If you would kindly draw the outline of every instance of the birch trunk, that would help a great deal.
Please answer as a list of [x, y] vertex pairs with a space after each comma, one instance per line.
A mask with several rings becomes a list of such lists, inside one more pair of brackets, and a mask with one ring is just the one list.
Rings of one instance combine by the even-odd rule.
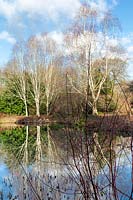
[[98, 104], [94, 101], [92, 105], [92, 114], [94, 115], [98, 115], [97, 105]]
[[35, 105], [36, 103], [36, 114], [39, 118], [40, 114], [40, 105], [39, 100], [36, 100]]

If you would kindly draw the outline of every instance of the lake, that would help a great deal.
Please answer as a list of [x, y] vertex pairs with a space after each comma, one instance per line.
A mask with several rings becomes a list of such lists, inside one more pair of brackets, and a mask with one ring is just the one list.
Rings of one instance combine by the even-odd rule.
[[97, 199], [97, 200], [112, 199], [122, 200], [132, 199], [133, 185], [133, 153], [132, 149], [133, 147], [131, 133], [127, 134], [121, 133], [95, 133], [94, 131], [86, 130], [80, 127], [68, 127], [57, 124], [52, 125], [40, 126], [30, 126], [1, 129], [0, 140], [0, 199], [9, 200], [7, 199], [22, 200], [26, 199], [33, 200], [39, 199], [50, 200], [62, 200]]

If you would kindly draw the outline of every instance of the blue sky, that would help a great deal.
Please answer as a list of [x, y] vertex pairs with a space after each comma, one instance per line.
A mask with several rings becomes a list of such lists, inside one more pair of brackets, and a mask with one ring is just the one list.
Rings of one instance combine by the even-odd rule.
[[[16, 41], [22, 39], [26, 39], [32, 35], [38, 34], [42, 32], [51, 32], [51, 36], [59, 42], [61, 41], [62, 33], [65, 28], [70, 24], [75, 14], [80, 6], [80, 0], [0, 0], [0, 66], [2, 67], [8, 61], [11, 56], [11, 50]], [[130, 59], [128, 70], [128, 75], [129, 73], [131, 79], [133, 79], [133, 70], [132, 66], [133, 50], [133, 26], [132, 22], [133, 16], [133, 0], [88, 0], [91, 6], [99, 8], [103, 12], [107, 9], [111, 9], [114, 15], [118, 17], [120, 21], [122, 28], [122, 33], [120, 34], [120, 38], [121, 42], [126, 49], [128, 54], [127, 55]]]
[[123, 45], [126, 49], [128, 53], [128, 55], [131, 59], [131, 61], [129, 61], [128, 73], [131, 79], [133, 80], [133, 0], [118, 0], [116, 5], [113, 10], [114, 15], [118, 17], [120, 21], [122, 28], [122, 36]]
[[123, 31], [124, 32], [128, 34], [129, 33], [133, 32], [133, 1], [131, 0], [119, 0], [116, 7], [114, 7], [113, 13], [119, 18], [122, 25]]

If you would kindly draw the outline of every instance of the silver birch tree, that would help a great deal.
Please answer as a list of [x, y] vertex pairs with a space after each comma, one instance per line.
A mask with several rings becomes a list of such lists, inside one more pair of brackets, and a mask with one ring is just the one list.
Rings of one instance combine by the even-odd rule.
[[[89, 4], [84, 4], [80, 9], [75, 22], [72, 28], [66, 36], [66, 40], [67, 52], [71, 57], [72, 65], [74, 65], [77, 70], [77, 76], [76, 80], [72, 80], [71, 75], [68, 76], [71, 84], [74, 89], [86, 99], [86, 103], [92, 108], [92, 114], [97, 115], [98, 113], [97, 108], [97, 104], [100, 94], [102, 87], [106, 80], [109, 73], [109, 65], [110, 53], [109, 40], [114, 36], [111, 36], [110, 31], [113, 34], [111, 31], [111, 26], [113, 30], [113, 23], [114, 19], [110, 14], [105, 13], [100, 20], [98, 10], [90, 8]], [[96, 81], [96, 73], [97, 69], [101, 74]], [[102, 59], [105, 62], [101, 62]], [[95, 65], [97, 62], [97, 66]]]

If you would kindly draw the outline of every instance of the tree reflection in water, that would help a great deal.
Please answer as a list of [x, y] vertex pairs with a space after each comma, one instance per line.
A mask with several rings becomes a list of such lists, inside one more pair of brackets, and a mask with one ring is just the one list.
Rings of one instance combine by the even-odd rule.
[[[6, 131], [1, 134], [2, 149], [1, 154], [10, 170], [10, 176], [3, 178], [2, 186], [7, 193], [1, 192], [0, 194], [2, 199], [36, 200], [36, 199], [61, 200], [69, 199], [70, 200], [77, 200], [82, 199], [89, 200], [94, 199], [101, 200], [108, 199], [113, 200], [128, 199], [132, 199], [132, 146], [132, 136], [125, 137], [109, 133], [105, 134], [93, 132], [86, 133], [84, 129], [80, 129], [71, 127], [55, 130], [51, 129], [51, 127], [47, 125], [46, 127], [29, 127], [27, 126], [22, 130], [26, 132], [18, 140], [19, 145], [17, 145], [15, 137], [18, 135], [16, 130], [10, 130], [12, 137], [9, 138], [9, 131]], [[7, 142], [10, 138], [10, 143], [7, 147]], [[17, 132], [21, 132], [19, 128]]]

